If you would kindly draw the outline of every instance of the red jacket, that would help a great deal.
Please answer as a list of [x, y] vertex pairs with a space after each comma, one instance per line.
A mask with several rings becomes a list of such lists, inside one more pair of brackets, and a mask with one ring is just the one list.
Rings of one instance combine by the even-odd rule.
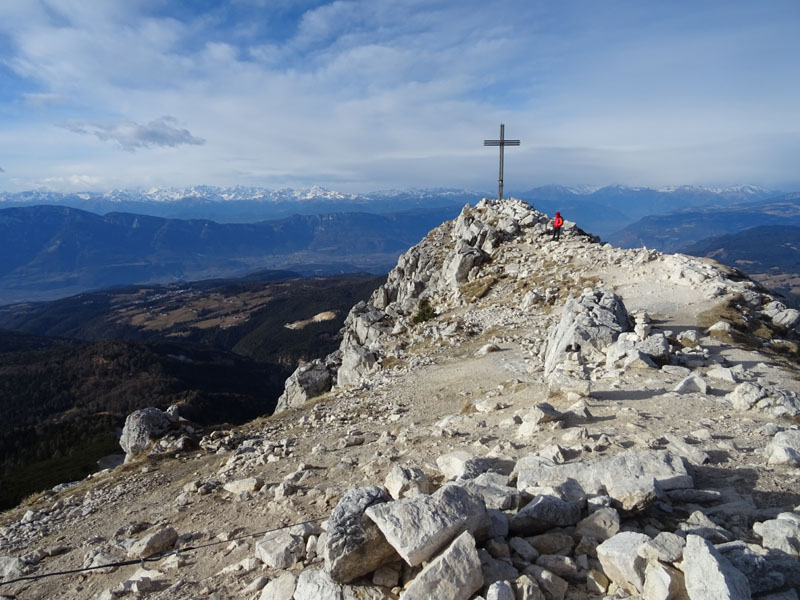
[[559, 215], [557, 215], [554, 219], [553, 224], [554, 228], [560, 228], [563, 224], [563, 218]]

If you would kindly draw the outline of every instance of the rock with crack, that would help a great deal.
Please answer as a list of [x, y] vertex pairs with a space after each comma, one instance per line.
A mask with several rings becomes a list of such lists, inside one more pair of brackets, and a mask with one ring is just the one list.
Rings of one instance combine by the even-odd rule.
[[510, 522], [510, 528], [512, 532], [523, 536], [536, 534], [557, 527], [564, 527], [574, 525], [580, 520], [581, 509], [579, 504], [566, 501], [552, 495], [538, 495], [521, 510], [514, 515]]
[[475, 540], [469, 532], [465, 531], [458, 536], [444, 551], [427, 565], [422, 570], [408, 587], [403, 595], [403, 600], [426, 600], [433, 598], [440, 600], [466, 600], [483, 585], [484, 581], [482, 576], [480, 560], [476, 549]]
[[680, 457], [666, 450], [626, 451], [624, 453], [592, 461], [558, 464], [539, 456], [528, 456], [519, 460], [516, 467], [518, 489], [534, 494], [543, 487], [564, 485], [568, 481], [573, 485], [563, 489], [570, 492], [572, 500], [579, 501], [587, 495], [608, 494], [623, 511], [634, 511], [642, 509], [656, 498], [657, 489], [666, 490], [693, 487], [693, 481]]
[[466, 491], [463, 487], [452, 483], [444, 486], [431, 496], [422, 496], [414, 498], [406, 498], [369, 507], [365, 513], [379, 528], [387, 540], [408, 564], [415, 566], [427, 560], [459, 534], [464, 531], [480, 534], [488, 529], [490, 523], [484, 502]]
[[749, 600], [751, 596], [751, 589], [748, 581], [744, 574], [733, 566], [710, 542], [696, 535], [689, 535], [683, 554], [683, 562], [686, 588], [691, 600]]
[[387, 476], [384, 485], [392, 498], [397, 499], [404, 497], [413, 497], [430, 493], [430, 483], [428, 477], [421, 469], [414, 467], [405, 468], [395, 464]]
[[305, 553], [306, 544], [302, 536], [291, 533], [287, 530], [283, 529], [268, 533], [255, 544], [255, 551], [256, 557], [269, 567], [280, 569], [288, 569], [301, 561]]
[[628, 316], [622, 300], [615, 294], [607, 290], [600, 289], [585, 293], [578, 298], [568, 300], [564, 307], [559, 324], [553, 329], [548, 337], [545, 359], [545, 375], [552, 374], [557, 365], [563, 362], [568, 350], [579, 348], [582, 355], [593, 361], [605, 360], [604, 349], [614, 342], [620, 334], [628, 329]]
[[328, 527], [323, 554], [325, 562], [325, 569], [336, 582], [348, 583], [373, 571], [385, 563], [399, 559], [394, 549], [386, 540], [374, 522], [365, 516], [366, 509], [389, 501], [389, 496], [380, 488], [373, 486], [351, 488], [341, 499], [328, 520]]
[[470, 273], [474, 268], [481, 265], [486, 259], [486, 255], [481, 249], [471, 246], [463, 240], [458, 240], [455, 247], [448, 255], [442, 269], [443, 279], [450, 284], [452, 289], [456, 289], [461, 284], [467, 281]]
[[776, 519], [755, 523], [753, 526], [753, 531], [762, 538], [762, 545], [766, 548], [772, 549], [783, 552], [795, 557], [800, 558], [800, 513], [780, 513]]
[[644, 584], [644, 573], [647, 561], [638, 554], [639, 548], [651, 539], [646, 535], [634, 532], [621, 532], [608, 539], [597, 547], [597, 555], [606, 576], [620, 587], [632, 594], [641, 594]]
[[373, 371], [377, 364], [377, 357], [375, 353], [362, 346], [352, 344], [342, 348], [342, 362], [337, 375], [337, 385], [340, 387], [353, 384], [358, 384], [361, 380], [363, 376], [368, 374]]
[[320, 395], [330, 390], [335, 380], [335, 366], [324, 360], [316, 359], [309, 363], [297, 368], [286, 381], [283, 394], [279, 397], [274, 413], [279, 413], [291, 408], [300, 406], [312, 398]]

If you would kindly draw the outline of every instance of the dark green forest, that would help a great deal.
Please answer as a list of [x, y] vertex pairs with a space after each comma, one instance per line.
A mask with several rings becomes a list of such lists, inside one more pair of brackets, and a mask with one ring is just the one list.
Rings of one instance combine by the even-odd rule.
[[[192, 327], [182, 324], [156, 331], [136, 327], [119, 319], [120, 310], [130, 314], [132, 304], [122, 301], [131, 295], [131, 288], [103, 291], [41, 304], [2, 307], [0, 327], [12, 327], [17, 331], [0, 330], [0, 510], [14, 505], [31, 493], [83, 477], [97, 469], [97, 460], [104, 455], [121, 451], [117, 440], [127, 414], [150, 405], [163, 409], [179, 403], [181, 415], [201, 427], [242, 423], [262, 415], [271, 414], [287, 378], [298, 362], [326, 355], [338, 347], [343, 320], [351, 306], [368, 296], [385, 278], [372, 276], [349, 276], [276, 281], [230, 280], [181, 285], [182, 296], [168, 293], [171, 287], [156, 288], [147, 302], [136, 301], [138, 311], [169, 311], [188, 299], [201, 300], [212, 294], [227, 300], [268, 288], [268, 300], [255, 307], [247, 320], [232, 327]], [[284, 324], [308, 318], [322, 311], [335, 311], [336, 319], [310, 323], [302, 329], [287, 329]]]

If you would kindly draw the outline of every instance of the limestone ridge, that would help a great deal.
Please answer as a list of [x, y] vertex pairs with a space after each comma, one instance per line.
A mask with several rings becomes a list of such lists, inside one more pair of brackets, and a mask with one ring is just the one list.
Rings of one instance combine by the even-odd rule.
[[[602, 244], [569, 222], [560, 242], [550, 241], [548, 218], [520, 201], [483, 201], [435, 230], [402, 257], [384, 285], [349, 314], [339, 351], [298, 370], [287, 383], [283, 412], [236, 429], [207, 433], [197, 448], [151, 442], [170, 421], [168, 435], [188, 437], [187, 425], [154, 415], [155, 427], [139, 433], [133, 428], [149, 419], [130, 419], [130, 460], [117, 470], [101, 472], [73, 486], [62, 486], [0, 516], [0, 584], [23, 575], [103, 565], [156, 552], [178, 550], [141, 569], [133, 565], [1, 587], [17, 597], [92, 598], [315, 600], [514, 600], [721, 600], [730, 599], [797, 600], [800, 587], [800, 383], [796, 357], [799, 314], [738, 273], [705, 261], [643, 249], [621, 250]], [[429, 301], [436, 316], [414, 324], [421, 298]]]
[[[638, 361], [651, 366], [669, 360], [669, 343], [663, 331], [651, 334], [650, 317], [644, 310], [632, 322], [620, 297], [596, 284], [596, 274], [610, 268], [626, 274], [634, 285], [636, 278], [648, 273], [679, 287], [691, 287], [710, 303], [729, 302], [739, 310], [752, 329], [753, 321], [763, 320], [789, 338], [796, 338], [800, 327], [800, 312], [790, 308], [738, 273], [686, 255], [670, 255], [647, 249], [625, 250], [602, 244], [570, 222], [565, 222], [563, 247], [549, 240], [550, 219], [521, 200], [509, 199], [501, 203], [486, 198], [474, 207], [466, 205], [456, 220], [441, 225], [401, 256], [385, 282], [368, 300], [353, 307], [345, 321], [341, 345], [336, 353], [301, 366], [289, 377], [275, 412], [298, 406], [335, 387], [369, 385], [369, 375], [381, 370], [384, 360], [408, 358], [405, 350], [416, 334], [413, 319], [421, 300], [426, 298], [440, 315], [463, 307], [495, 286], [517, 295], [519, 307], [524, 311], [567, 297], [559, 325], [550, 329], [546, 347], [541, 348], [545, 374], [553, 385], [588, 390], [590, 385], [575, 382], [591, 380], [591, 370], [608, 365], [629, 366]], [[439, 328], [424, 333], [453, 343], [464, 330], [464, 320], [456, 319]], [[583, 270], [575, 270], [576, 258], [583, 259]], [[725, 323], [717, 325], [728, 333]]]
[[[368, 302], [355, 305], [347, 317], [339, 350], [322, 360], [316, 360], [302, 366], [288, 379], [285, 391], [278, 401], [276, 413], [297, 406], [335, 386], [359, 384], [364, 376], [379, 369], [384, 358], [403, 356], [403, 338], [414, 329], [412, 320], [421, 299], [428, 299], [439, 313], [468, 303], [470, 291], [467, 287], [482, 277], [481, 268], [499, 257], [501, 247], [518, 238], [534, 241], [546, 235], [549, 218], [520, 200], [510, 199], [501, 203], [485, 199], [473, 207], [466, 205], [456, 220], [445, 223], [432, 231], [418, 244], [399, 257], [397, 265], [389, 274], [387, 282], [375, 291]], [[573, 224], [566, 223], [564, 229], [566, 236], [586, 235]]]

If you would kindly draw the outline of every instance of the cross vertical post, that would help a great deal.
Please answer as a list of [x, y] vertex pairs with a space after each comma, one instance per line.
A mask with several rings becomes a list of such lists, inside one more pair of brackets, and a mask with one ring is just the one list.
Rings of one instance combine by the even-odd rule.
[[499, 146], [499, 166], [498, 189], [498, 195], [499, 201], [503, 201], [503, 189], [504, 167], [504, 146], [520, 146], [520, 140], [506, 140], [504, 136], [504, 124], [500, 123], [500, 140], [484, 140], [484, 146]]

